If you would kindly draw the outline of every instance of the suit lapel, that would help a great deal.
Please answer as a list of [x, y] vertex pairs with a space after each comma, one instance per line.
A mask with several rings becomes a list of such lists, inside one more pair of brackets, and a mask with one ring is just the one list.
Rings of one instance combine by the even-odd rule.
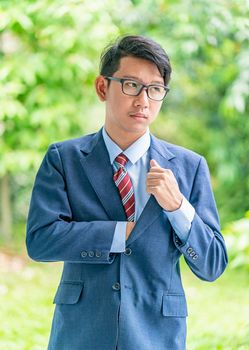
[[81, 164], [88, 179], [97, 195], [105, 210], [110, 220], [126, 221], [126, 218], [122, 203], [117, 189], [114, 183], [113, 178], [113, 171], [112, 166], [110, 162], [109, 156], [102, 135], [102, 129], [96, 134], [94, 135], [91, 141], [87, 144], [81, 147], [82, 155]]
[[[161, 214], [162, 210], [161, 206], [157, 202], [154, 196], [151, 195], [147, 203], [136, 224], [134, 229], [128, 239], [127, 244], [130, 244], [138, 238], [157, 218]], [[171, 169], [177, 179], [178, 177], [178, 173], [177, 168], [174, 162], [175, 155], [170, 152], [165, 143], [159, 140], [152, 135], [151, 136], [150, 155], [150, 159], [155, 159], [160, 166], [166, 169]]]

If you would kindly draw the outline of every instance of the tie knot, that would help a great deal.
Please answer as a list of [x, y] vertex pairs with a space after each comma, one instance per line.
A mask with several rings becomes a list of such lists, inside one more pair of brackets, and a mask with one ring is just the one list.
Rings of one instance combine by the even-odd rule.
[[122, 153], [120, 154], [115, 158], [115, 162], [117, 163], [118, 167], [122, 167], [120, 166], [124, 167], [128, 161], [128, 158]]

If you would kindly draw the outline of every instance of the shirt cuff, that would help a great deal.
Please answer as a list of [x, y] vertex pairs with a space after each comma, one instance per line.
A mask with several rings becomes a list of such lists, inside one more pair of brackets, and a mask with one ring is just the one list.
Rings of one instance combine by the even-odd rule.
[[125, 251], [126, 241], [126, 228], [127, 222], [117, 222], [114, 233], [112, 244], [110, 252], [113, 253], [120, 253]]
[[191, 227], [192, 222], [195, 214], [195, 210], [194, 208], [184, 196], [183, 200], [181, 205], [179, 209], [176, 210], [171, 212], [167, 211], [164, 210], [173, 228], [177, 235], [184, 244], [187, 241]]

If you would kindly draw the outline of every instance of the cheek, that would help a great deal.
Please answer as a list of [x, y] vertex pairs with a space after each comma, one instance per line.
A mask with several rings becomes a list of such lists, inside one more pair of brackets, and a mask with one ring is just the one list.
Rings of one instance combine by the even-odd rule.
[[115, 115], [117, 113], [118, 107], [120, 104], [119, 98], [116, 96], [110, 96], [107, 102], [108, 109], [110, 113]]
[[115, 101], [114, 99], [113, 102], [113, 112], [114, 110], [116, 114], [120, 116], [120, 118], [125, 117], [129, 111], [133, 109], [132, 105], [132, 101], [128, 101], [130, 100], [122, 97], [116, 97]]
[[157, 105], [153, 105], [151, 108], [151, 112], [153, 119], [157, 116], [161, 108], [161, 104]]
[[128, 103], [127, 99], [125, 98], [123, 97], [125, 96], [120, 96], [120, 94], [112, 94], [110, 101], [110, 104], [113, 109], [121, 111], [121, 109], [126, 107]]

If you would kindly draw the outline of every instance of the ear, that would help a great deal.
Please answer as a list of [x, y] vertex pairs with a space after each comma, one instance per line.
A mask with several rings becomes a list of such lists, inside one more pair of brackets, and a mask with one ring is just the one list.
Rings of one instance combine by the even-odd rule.
[[104, 76], [101, 75], [97, 77], [95, 81], [95, 86], [96, 92], [98, 96], [101, 101], [106, 101], [107, 85], [107, 81], [104, 77]]

